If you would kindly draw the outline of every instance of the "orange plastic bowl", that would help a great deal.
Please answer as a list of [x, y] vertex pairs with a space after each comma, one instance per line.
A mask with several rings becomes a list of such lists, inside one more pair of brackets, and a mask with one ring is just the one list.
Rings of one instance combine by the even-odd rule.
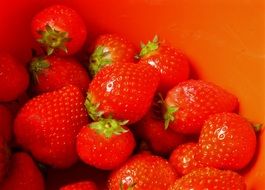
[[[51, 4], [60, 3], [68, 5], [77, 10], [86, 22], [89, 34], [88, 38], [88, 42], [100, 33], [112, 32], [121, 34], [126, 36], [138, 45], [140, 39], [144, 41], [150, 39], [157, 34], [185, 52], [191, 58], [198, 77], [217, 83], [238, 96], [240, 101], [240, 114], [244, 116], [254, 123], [265, 123], [265, 48], [264, 13], [265, 1], [261, 0], [218, 0], [214, 1], [208, 0], [195, 1], [179, 0], [129, 0], [125, 1], [115, 0], [37, 0], [12, 0], [6, 1], [2, 0], [0, 7], [0, 49], [11, 52], [24, 62], [27, 62], [31, 53], [31, 48], [34, 44], [31, 36], [30, 27], [31, 18], [39, 10]], [[257, 154], [250, 168], [245, 173], [248, 189], [255, 190], [265, 189], [265, 135], [262, 131], [259, 140], [259, 146]]]

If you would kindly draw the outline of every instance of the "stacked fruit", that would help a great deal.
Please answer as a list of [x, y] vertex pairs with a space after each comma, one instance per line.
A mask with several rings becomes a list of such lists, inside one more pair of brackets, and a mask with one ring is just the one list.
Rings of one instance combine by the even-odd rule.
[[[162, 42], [156, 37], [151, 41], [141, 45], [140, 51], [125, 38], [115, 34], [103, 34], [98, 37], [84, 54], [83, 48], [87, 34], [86, 27], [80, 16], [73, 9], [60, 5], [56, 5], [42, 10], [32, 19], [32, 35], [40, 45], [40, 51], [35, 51], [28, 69], [7, 53], [0, 53], [0, 86], [0, 190], [40, 190], [44, 189], [79, 190], [105, 189], [116, 190], [133, 190], [228, 189], [246, 189], [244, 178], [238, 173], [249, 164], [256, 150], [256, 140], [255, 127], [248, 121], [237, 113], [239, 105], [237, 97], [211, 82], [200, 80], [190, 79], [190, 61], [183, 53], [166, 42]], [[85, 54], [91, 57], [82, 62], [75, 56], [78, 51], [81, 56]], [[66, 177], [58, 181], [58, 177], [49, 177], [56, 174]], [[84, 168], [75, 171], [75, 167]]]

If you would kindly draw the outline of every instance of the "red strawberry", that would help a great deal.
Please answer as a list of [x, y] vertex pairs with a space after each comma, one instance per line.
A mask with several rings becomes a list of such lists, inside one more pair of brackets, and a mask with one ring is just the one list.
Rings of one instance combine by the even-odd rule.
[[171, 153], [169, 161], [170, 163], [176, 170], [180, 175], [184, 175], [191, 172], [191, 171], [200, 167], [202, 167], [199, 163], [195, 158], [195, 154], [197, 153], [198, 149], [198, 144], [191, 142], [189, 143], [183, 144], [179, 146]]
[[75, 139], [81, 127], [88, 123], [87, 115], [84, 105], [83, 107], [84, 98], [79, 89], [73, 86], [67, 86], [57, 91], [49, 92], [38, 96], [30, 100], [20, 111], [15, 119], [14, 130], [17, 142], [24, 148], [30, 151], [36, 159], [44, 163], [49, 164], [55, 167], [64, 168], [71, 166], [77, 159], [77, 154], [75, 148]]
[[49, 190], [58, 190], [63, 187], [69, 184], [74, 184], [78, 182], [83, 182], [92, 181], [97, 185], [97, 189], [104, 190], [102, 189], [106, 190], [106, 186], [107, 180], [109, 173], [108, 171], [99, 170], [95, 168], [85, 164], [81, 162], [76, 162], [78, 163], [71, 167], [66, 169], [48, 168], [47, 167], [46, 189]]
[[146, 64], [132, 64], [114, 64], [104, 68], [96, 75], [90, 84], [88, 92], [88, 96], [86, 102], [86, 106], [90, 115], [92, 119], [96, 120], [103, 115], [107, 118], [111, 116], [116, 119], [121, 120], [129, 120], [130, 124], [135, 122], [141, 119], [145, 114], [148, 110], [150, 106], [158, 84], [158, 73], [150, 66]]
[[196, 157], [201, 163], [207, 166], [223, 169], [227, 169], [236, 170], [241, 169], [249, 163], [253, 156], [255, 151], [256, 145], [256, 137], [254, 129], [250, 123], [245, 119], [238, 115], [234, 113], [221, 113], [212, 115], [206, 120], [201, 132], [199, 139], [199, 151]]
[[90, 58], [90, 63], [89, 68], [90, 72], [93, 76], [102, 68], [107, 65], [119, 62], [125, 63], [132, 62], [134, 61], [134, 57], [136, 54], [136, 50], [133, 44], [123, 37], [116, 34], [104, 34], [99, 36], [96, 40], [95, 44], [93, 46], [93, 52]]
[[243, 177], [236, 173], [228, 170], [226, 171], [216, 169], [212, 168], [203, 168], [192, 171], [191, 173], [190, 173], [177, 180], [176, 181], [168, 190], [189, 190], [187, 189], [198, 190], [207, 189], [212, 190], [216, 189], [221, 190], [246, 190], [246, 185]]
[[159, 91], [160, 91], [165, 94], [166, 92], [172, 88], [177, 84], [180, 82], [188, 79], [189, 75], [190, 68], [189, 67], [189, 61], [187, 57], [185, 55], [175, 48], [168, 44], [159, 42], [157, 36], [156, 36], [152, 42], [149, 41], [146, 45], [142, 45], [142, 49], [139, 55], [140, 59], [139, 63], [148, 63], [159, 71], [161, 80], [160, 79]]
[[132, 152], [135, 146], [135, 141], [132, 133], [126, 128], [122, 127], [123, 123], [118, 122], [112, 119], [103, 119], [97, 122], [94, 122], [82, 128], [78, 135], [77, 140], [77, 151], [80, 158], [86, 163], [100, 169], [107, 169], [105, 170], [113, 169], [119, 166], [128, 159]]
[[166, 189], [178, 178], [174, 170], [167, 161], [160, 157], [156, 156], [146, 153], [142, 153], [133, 157], [117, 170], [113, 172], [110, 176], [108, 183], [108, 190], [116, 190], [120, 189], [127, 190], [131, 189], [136, 190], [159, 190]]
[[238, 101], [236, 97], [218, 86], [201, 80], [187, 80], [189, 81], [182, 82], [168, 92], [165, 102], [166, 104], [166, 112], [164, 116], [165, 120], [166, 127], [168, 126], [178, 132], [189, 134], [198, 134], [200, 131], [204, 122], [211, 114], [223, 112], [231, 112], [236, 111], [238, 105]]
[[20, 152], [22, 153], [16, 153], [12, 156], [11, 163], [8, 173], [7, 177], [4, 182], [0, 185], [0, 189], [3, 190], [44, 190], [44, 180], [42, 175], [36, 165], [28, 154], [24, 153]]
[[11, 133], [12, 117], [11, 113], [5, 106], [1, 105], [0, 106], [0, 138], [3, 138], [6, 142], [10, 142], [12, 134], [11, 136]]
[[25, 92], [28, 86], [29, 82], [29, 77], [25, 67], [12, 56], [6, 53], [0, 53], [0, 87], [1, 85], [0, 92], [0, 102], [4, 102], [11, 101], [16, 99]]
[[6, 142], [3, 137], [0, 136], [0, 185], [3, 180], [7, 172], [9, 162], [10, 152], [7, 146]]
[[140, 136], [149, 146], [155, 153], [164, 155], [168, 154], [172, 151], [179, 145], [184, 142], [185, 142], [185, 139], [184, 135], [177, 133], [171, 129], [165, 129], [163, 119], [158, 117], [151, 111], [137, 124], [137, 132]]
[[60, 188], [60, 190], [97, 190], [97, 188], [94, 182], [90, 181], [84, 181], [76, 183], [75, 183], [68, 185], [65, 186]]
[[89, 80], [88, 74], [83, 66], [74, 59], [70, 58], [66, 58], [55, 56], [49, 56], [51, 57], [39, 58], [35, 58], [31, 64], [31, 68], [30, 69], [32, 73], [35, 80], [35, 85], [34, 87], [37, 92], [40, 93], [57, 90], [63, 87], [71, 84], [79, 87], [82, 91], [86, 92], [89, 84], [90, 78]]
[[68, 55], [73, 54], [80, 50], [84, 43], [86, 39], [87, 32], [86, 27], [82, 19], [78, 13], [74, 10], [66, 6], [62, 5], [54, 5], [43, 10], [36, 14], [32, 21], [32, 32], [35, 39], [40, 43], [41, 43], [46, 50], [48, 55], [52, 54], [55, 50], [62, 55]]

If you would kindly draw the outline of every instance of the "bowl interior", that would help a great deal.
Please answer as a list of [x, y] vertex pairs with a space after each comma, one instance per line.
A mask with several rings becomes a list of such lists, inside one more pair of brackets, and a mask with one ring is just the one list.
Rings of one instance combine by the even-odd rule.
[[[219, 0], [215, 1], [205, 0], [200, 1], [174, 0], [129, 0], [125, 1], [113, 0], [92, 0], [88, 1], [84, 0], [37, 0], [10, 0], [1, 2], [0, 11], [0, 50], [10, 52], [17, 56], [21, 61], [26, 63], [30, 59], [31, 49], [35, 44], [31, 37], [30, 26], [30, 22], [33, 15], [41, 9], [51, 4], [60, 3], [68, 5], [77, 10], [86, 22], [89, 34], [88, 39], [88, 44], [96, 36], [101, 33], [112, 32], [121, 34], [126, 36], [138, 45], [140, 40], [145, 42], [157, 34], [163, 39], [169, 42], [184, 52], [190, 57], [195, 74], [200, 78], [214, 82], [238, 96], [240, 101], [240, 113], [252, 122], [257, 123], [265, 123], [265, 82], [264, 78], [265, 70], [264, 57], [265, 59], [264, 14], [264, 10], [265, 4], [263, 0], [236, 0], [232, 1], [226, 0]], [[251, 170], [246, 172], [248, 185], [253, 189], [258, 189], [258, 187], [265, 187], [265, 182], [261, 179], [265, 178], [265, 165], [261, 162], [265, 160], [265, 135], [262, 133], [259, 140], [260, 141], [258, 155]]]

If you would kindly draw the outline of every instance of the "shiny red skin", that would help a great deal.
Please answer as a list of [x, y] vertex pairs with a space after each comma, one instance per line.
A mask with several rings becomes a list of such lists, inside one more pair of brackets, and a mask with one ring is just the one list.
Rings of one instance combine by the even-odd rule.
[[196, 159], [200, 161], [203, 165], [220, 169], [237, 170], [244, 168], [251, 160], [256, 150], [256, 135], [253, 127], [249, 121], [242, 117], [234, 113], [221, 113], [212, 115], [206, 120], [201, 132], [199, 139], [199, 147], [198, 154], [196, 154]]
[[0, 52], [0, 102], [6, 102], [11, 101], [16, 99], [26, 91], [28, 87], [29, 83], [29, 76], [27, 71], [25, 67], [17, 60], [11, 55], [7, 53]]
[[16, 153], [12, 156], [11, 163], [10, 167], [9, 168], [8, 174], [4, 182], [0, 185], [0, 189], [3, 190], [23, 190], [44, 190], [45, 188], [44, 180], [42, 175], [38, 168], [30, 156], [26, 153], [20, 152], [21, 153]]
[[79, 182], [71, 184], [65, 186], [60, 188], [59, 190], [97, 190], [97, 188], [94, 182], [90, 181], [81, 181], [83, 182]]
[[115, 190], [119, 189], [121, 183], [125, 189], [134, 184], [133, 190], [158, 190], [167, 189], [170, 185], [174, 183], [177, 178], [177, 176], [174, 170], [168, 162], [161, 157], [152, 155], [148, 153], [141, 153], [136, 155], [129, 160], [122, 166], [118, 169], [112, 172], [109, 178], [108, 183], [108, 190]]
[[102, 134], [97, 133], [96, 131], [88, 126], [82, 128], [77, 137], [77, 150], [78, 154], [82, 161], [99, 169], [110, 170], [114, 169], [118, 167], [126, 161], [132, 153], [135, 147], [136, 141], [135, 143], [134, 137], [131, 131], [124, 127], [127, 131], [122, 133], [118, 135], [113, 134], [112, 136], [108, 138]]
[[189, 80], [180, 83], [168, 92], [165, 101], [167, 106], [174, 106], [179, 109], [174, 114], [174, 121], [169, 123], [169, 127], [178, 132], [188, 134], [199, 134], [203, 125], [204, 121], [212, 114], [223, 112], [233, 112], [237, 110], [238, 106], [238, 99], [233, 95], [215, 84], [200, 80]]
[[11, 133], [12, 119], [13, 118], [10, 111], [9, 110], [6, 106], [0, 104], [0, 138], [3, 138], [6, 142], [10, 142], [12, 135]]
[[46, 69], [37, 74], [38, 80], [34, 86], [34, 89], [39, 93], [47, 92], [57, 90], [65, 86], [70, 85], [74, 85], [78, 87], [85, 93], [89, 85], [90, 80], [88, 74], [86, 70], [78, 61], [73, 58], [71, 58], [67, 57], [67, 58], [56, 56], [51, 56], [49, 57], [44, 58], [45, 61], [50, 64], [50, 67]]
[[190, 70], [189, 61], [186, 55], [185, 55], [180, 51], [169, 44], [161, 43], [158, 49], [144, 56], [140, 59], [139, 63], [145, 63], [149, 64], [155, 68], [160, 72], [160, 78], [159, 91], [164, 94], [165, 94], [172, 88], [180, 82], [187, 80], [189, 77]]
[[209, 189], [228, 190], [246, 190], [246, 184], [243, 177], [238, 174], [238, 173], [228, 170], [220, 170], [213, 168], [202, 168], [195, 170], [177, 180], [176, 181], [168, 190], [186, 190], [190, 189], [195, 190]]
[[181, 176], [190, 173], [191, 171], [200, 167], [202, 167], [200, 163], [195, 159], [195, 156], [198, 150], [198, 144], [196, 143], [191, 142], [189, 143], [183, 144], [178, 146], [171, 154], [169, 160], [170, 163]]
[[126, 64], [115, 64], [105, 67], [98, 72], [93, 79], [90, 84], [88, 91], [91, 95], [92, 99], [91, 102], [95, 104], [99, 104], [98, 110], [103, 111], [105, 117], [111, 116], [116, 119], [121, 120], [128, 120], [130, 124], [139, 121], [147, 112], [150, 107], [159, 82], [159, 75], [157, 71], [153, 69], [150, 65], [144, 64], [137, 64], [130, 63]]
[[136, 130], [138, 135], [147, 143], [154, 153], [162, 155], [167, 155], [171, 153], [177, 146], [185, 142], [186, 138], [183, 134], [177, 133], [171, 129], [170, 128], [166, 129], [165, 128], [163, 119], [157, 118], [150, 110], [138, 124], [137, 122], [137, 126]]
[[34, 157], [39, 161], [59, 168], [66, 168], [72, 165], [76, 162], [78, 157], [76, 151], [75, 143], [76, 137], [79, 131], [88, 121], [88, 117], [84, 105], [84, 98], [81, 92], [77, 87], [71, 86], [67, 86], [57, 91], [49, 92], [35, 97], [25, 104], [16, 117], [14, 125], [14, 131], [17, 143], [25, 149], [31, 152]]
[[46, 8], [37, 13], [32, 19], [31, 28], [33, 36], [36, 40], [42, 37], [41, 36], [38, 32], [39, 31], [44, 31], [47, 24], [51, 26], [53, 28], [59, 31], [68, 33], [68, 38], [70, 38], [70, 42], [66, 42], [67, 53], [61, 50], [57, 51], [60, 55], [71, 55], [79, 51], [82, 47], [86, 39], [87, 33], [86, 25], [80, 16], [76, 11], [71, 8], [64, 5], [53, 5], [51, 6]]

